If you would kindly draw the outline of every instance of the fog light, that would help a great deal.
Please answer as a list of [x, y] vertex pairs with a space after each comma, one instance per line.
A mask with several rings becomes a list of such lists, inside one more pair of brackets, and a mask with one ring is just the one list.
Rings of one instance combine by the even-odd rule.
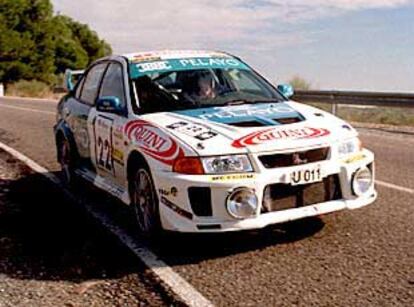
[[366, 166], [361, 168], [356, 171], [353, 177], [352, 186], [354, 194], [358, 196], [361, 196], [367, 192], [371, 187], [373, 183], [373, 178], [371, 170], [367, 167]]
[[231, 193], [227, 199], [227, 209], [230, 215], [237, 219], [241, 219], [253, 216], [255, 215], [257, 210], [258, 204], [258, 200], [255, 194], [252, 190], [245, 188], [240, 188], [235, 190]]

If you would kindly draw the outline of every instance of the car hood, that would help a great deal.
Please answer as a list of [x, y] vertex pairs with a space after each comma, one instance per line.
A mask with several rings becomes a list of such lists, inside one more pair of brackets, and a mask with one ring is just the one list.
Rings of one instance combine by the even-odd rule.
[[340, 140], [356, 136], [357, 132], [350, 125], [327, 112], [299, 103], [289, 101], [274, 103], [250, 104], [195, 109], [171, 112], [156, 113], [145, 115], [144, 119], [152, 123], [193, 148], [199, 155], [213, 155], [238, 153], [282, 151], [292, 149], [331, 144]]

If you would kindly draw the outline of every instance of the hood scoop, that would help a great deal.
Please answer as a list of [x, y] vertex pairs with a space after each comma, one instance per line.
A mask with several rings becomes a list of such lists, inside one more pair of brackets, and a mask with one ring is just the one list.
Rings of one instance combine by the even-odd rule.
[[253, 127], [258, 127], [269, 126], [269, 124], [264, 123], [257, 121], [246, 121], [244, 122], [240, 122], [228, 123], [228, 125], [239, 127], [246, 127], [244, 128]]
[[283, 125], [296, 123], [300, 122], [304, 120], [302, 117], [287, 117], [285, 118], [281, 118], [262, 120], [258, 119], [258, 120], [247, 121], [235, 122], [231, 122], [227, 123], [228, 125], [245, 128], [256, 127], [263, 127], [268, 126]]
[[280, 124], [286, 125], [284, 124], [290, 124], [300, 122], [304, 120], [302, 117], [285, 117], [287, 118], [283, 118], [273, 119], [276, 121]]

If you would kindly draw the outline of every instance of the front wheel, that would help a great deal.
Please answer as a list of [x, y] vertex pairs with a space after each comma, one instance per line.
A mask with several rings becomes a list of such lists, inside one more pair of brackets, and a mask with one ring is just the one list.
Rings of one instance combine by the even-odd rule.
[[131, 187], [131, 202], [135, 212], [137, 223], [141, 233], [146, 236], [153, 236], [158, 235], [161, 229], [156, 191], [150, 173], [148, 169], [144, 167], [139, 167], [132, 178]]

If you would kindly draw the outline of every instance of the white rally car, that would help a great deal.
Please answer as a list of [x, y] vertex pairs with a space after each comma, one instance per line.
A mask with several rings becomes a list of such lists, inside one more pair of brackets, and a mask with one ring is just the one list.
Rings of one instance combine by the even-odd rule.
[[294, 91], [287, 84], [274, 87], [239, 58], [222, 52], [194, 51], [158, 51], [107, 57], [93, 62], [73, 88], [68, 77], [69, 94], [59, 102], [55, 132], [59, 161], [69, 183], [80, 176], [135, 208], [138, 224], [142, 232], [150, 234], [162, 229], [184, 232], [215, 232], [262, 228], [268, 225], [348, 209], [356, 209], [372, 203], [377, 195], [374, 186], [374, 154], [361, 146], [357, 131], [344, 121], [324, 111], [289, 100]]

